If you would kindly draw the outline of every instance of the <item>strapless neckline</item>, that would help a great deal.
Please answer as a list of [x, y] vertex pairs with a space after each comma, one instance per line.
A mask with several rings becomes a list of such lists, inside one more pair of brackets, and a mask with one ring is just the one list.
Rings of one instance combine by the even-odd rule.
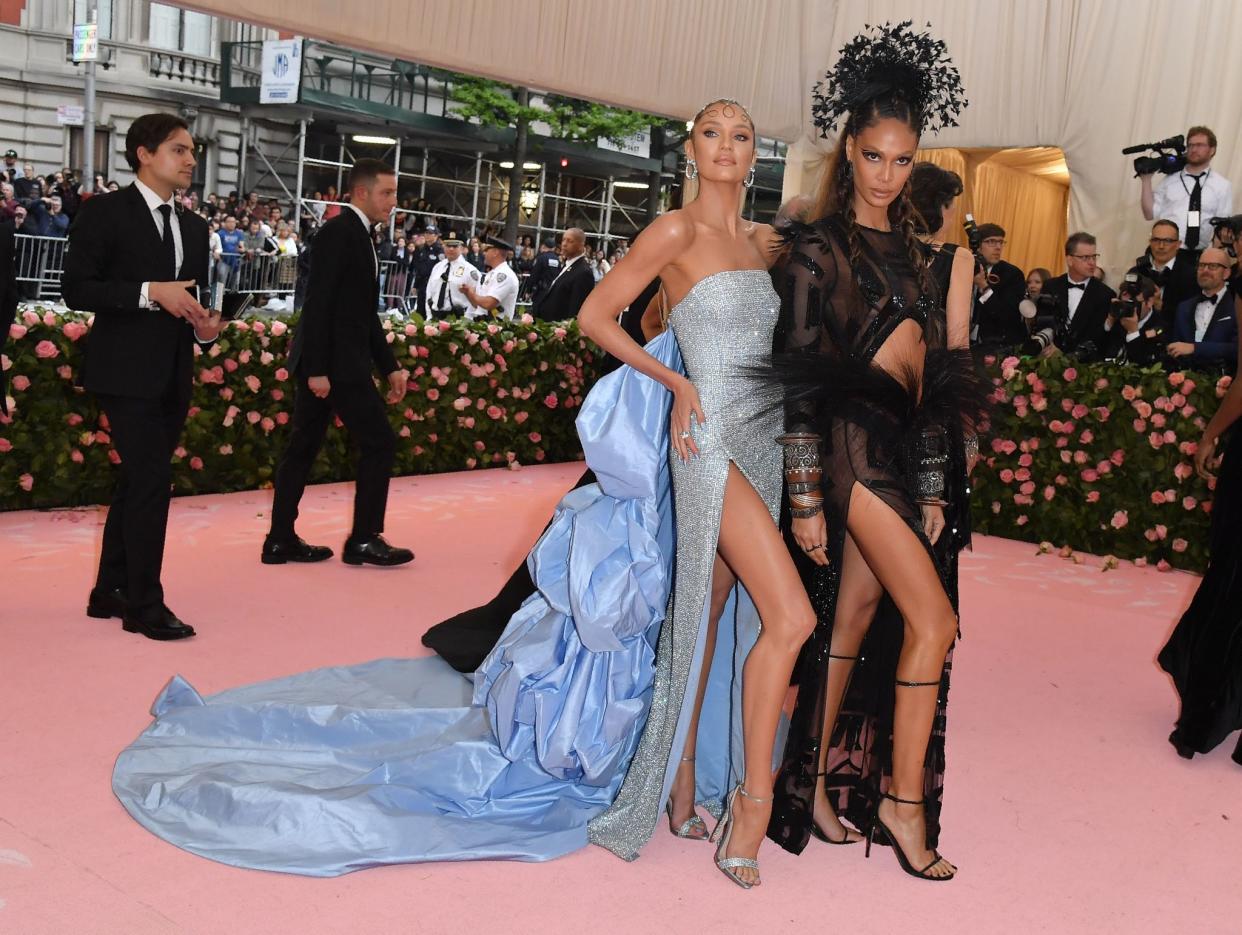
[[765, 268], [740, 268], [738, 269], [722, 270], [711, 273], [694, 283], [683, 298], [673, 306], [669, 313], [669, 318], [696, 293], [698, 289], [706, 283], [718, 277], [734, 274], [755, 273], [763, 274], [766, 280], [770, 280], [769, 270]]

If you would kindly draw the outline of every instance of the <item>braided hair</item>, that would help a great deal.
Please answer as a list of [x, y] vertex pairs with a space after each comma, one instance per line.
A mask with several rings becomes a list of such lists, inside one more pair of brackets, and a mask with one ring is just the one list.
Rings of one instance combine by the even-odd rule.
[[[853, 168], [846, 150], [848, 140], [856, 138], [859, 133], [885, 119], [898, 119], [920, 137], [924, 118], [916, 106], [899, 90], [890, 90], [882, 95], [863, 101], [849, 115], [820, 185], [815, 212], [817, 218], [839, 213], [845, 222], [850, 267], [858, 270], [861, 260], [861, 240], [854, 206], [855, 194]], [[888, 216], [892, 229], [902, 233], [910, 263], [918, 278], [921, 290], [925, 292], [932, 288], [926, 255], [918, 235], [919, 215], [912, 201], [912, 187], [908, 178], [899, 195], [888, 207]]]

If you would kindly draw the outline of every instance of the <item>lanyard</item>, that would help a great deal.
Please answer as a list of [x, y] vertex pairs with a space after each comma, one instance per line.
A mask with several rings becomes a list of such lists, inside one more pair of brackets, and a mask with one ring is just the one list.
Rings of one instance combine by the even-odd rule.
[[[1189, 198], [1191, 191], [1186, 184], [1186, 174], [1183, 169], [1179, 174], [1179, 180]], [[1196, 177], [1200, 184], [1202, 190], [1210, 174], [1210, 170], [1205, 170], [1201, 175]]]

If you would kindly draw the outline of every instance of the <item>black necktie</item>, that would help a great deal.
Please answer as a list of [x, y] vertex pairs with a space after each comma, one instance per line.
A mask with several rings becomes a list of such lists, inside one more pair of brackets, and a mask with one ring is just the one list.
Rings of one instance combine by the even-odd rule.
[[162, 244], [167, 269], [172, 270], [168, 281], [175, 281], [178, 273], [176, 258], [176, 249], [172, 229], [172, 207], [167, 204], [161, 204], [158, 209], [163, 217], [163, 227]]
[[1076, 289], [1085, 291], [1086, 283], [1078, 283], [1068, 282], [1068, 289]]
[[448, 310], [446, 303], [446, 295], [449, 283], [449, 275], [451, 270], [451, 266], [447, 266], [442, 276], [442, 284], [439, 293], [437, 303], [437, 311], [443, 312]]
[[[1194, 176], [1194, 187], [1190, 194], [1188, 211], [1197, 213], [1201, 211], [1202, 175]], [[1185, 241], [1185, 246], [1190, 249], [1195, 249], [1198, 245], [1200, 234], [1200, 224], [1190, 225], [1188, 224]]]

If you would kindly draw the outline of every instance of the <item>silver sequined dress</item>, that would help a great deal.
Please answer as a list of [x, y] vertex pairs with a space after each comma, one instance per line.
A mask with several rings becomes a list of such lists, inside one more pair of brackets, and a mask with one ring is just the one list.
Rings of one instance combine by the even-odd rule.
[[[589, 824], [589, 840], [631, 860], [651, 836], [666, 800], [682, 754], [702, 662], [704, 632], [729, 462], [735, 463], [777, 520], [782, 486], [782, 455], [776, 439], [783, 432], [783, 414], [764, 405], [746, 368], [770, 353], [780, 304], [767, 271], [750, 269], [717, 272], [699, 281], [669, 315], [669, 324], [678, 340], [687, 374], [700, 396], [707, 424], [692, 428], [699, 456], [684, 465], [670, 449], [676, 533], [675, 580], [669, 610], [660, 633], [652, 701], [643, 736], [615, 803]], [[740, 686], [733, 691], [732, 735], [740, 741]], [[741, 765], [741, 742], [733, 742], [731, 754], [737, 772]], [[758, 632], [737, 635], [737, 646], [749, 646]], [[734, 682], [740, 682], [742, 658], [732, 660]], [[730, 665], [729, 660], [716, 659], [717, 665]]]

